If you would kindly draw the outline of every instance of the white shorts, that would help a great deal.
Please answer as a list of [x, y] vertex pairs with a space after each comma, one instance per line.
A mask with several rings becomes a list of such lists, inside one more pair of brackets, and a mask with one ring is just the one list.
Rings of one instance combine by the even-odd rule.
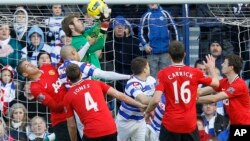
[[154, 132], [152, 131], [153, 129], [149, 126], [151, 125], [147, 125], [146, 134], [145, 141], [159, 141], [159, 133]]
[[118, 141], [145, 141], [146, 125], [145, 119], [139, 120], [140, 121], [132, 120], [128, 120], [124, 119], [121, 115], [118, 114], [116, 118], [116, 122], [118, 135], [117, 137]]

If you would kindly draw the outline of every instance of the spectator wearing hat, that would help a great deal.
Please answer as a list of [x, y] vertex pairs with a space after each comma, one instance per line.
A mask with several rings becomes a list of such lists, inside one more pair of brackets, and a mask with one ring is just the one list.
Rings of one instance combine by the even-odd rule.
[[[115, 71], [122, 74], [132, 74], [131, 69], [131, 60], [139, 56], [143, 56], [144, 52], [139, 50], [139, 40], [133, 34], [131, 26], [129, 22], [122, 16], [117, 16], [113, 22], [112, 24], [113, 32], [109, 32], [108, 39], [106, 40], [111, 42], [106, 42], [104, 51], [102, 52], [107, 53], [103, 55], [105, 60], [105, 62], [110, 62], [115, 59]], [[123, 92], [126, 81], [121, 80], [116, 82], [116, 87], [118, 90]], [[107, 69], [105, 65], [103, 69]], [[112, 70], [113, 69], [111, 64], [110, 66]]]
[[141, 17], [141, 19], [139, 27], [139, 32], [138, 36], [143, 47], [147, 54], [147, 58], [149, 63], [151, 75], [154, 77], [156, 77], [157, 72], [161, 69], [171, 64], [170, 59], [167, 58], [167, 57], [169, 46], [171, 40], [178, 40], [178, 34], [176, 26], [171, 16], [167, 11], [163, 10], [159, 4], [148, 4], [149, 8], [147, 12]]
[[26, 59], [30, 61], [33, 65], [37, 66], [37, 57], [41, 50], [43, 50], [51, 54], [52, 64], [56, 64], [59, 62], [60, 58], [60, 47], [56, 46], [52, 47], [45, 43], [45, 39], [44, 34], [41, 28], [36, 25], [33, 25], [28, 32], [27, 41], [27, 47], [26, 47], [21, 50], [22, 52], [22, 59]]
[[0, 88], [0, 109], [5, 116], [7, 111], [7, 110], [9, 106], [9, 103], [13, 101], [15, 99], [16, 87], [13, 80], [14, 75], [14, 71], [12, 67], [8, 65], [6, 66], [5, 66], [1, 69], [1, 73]]

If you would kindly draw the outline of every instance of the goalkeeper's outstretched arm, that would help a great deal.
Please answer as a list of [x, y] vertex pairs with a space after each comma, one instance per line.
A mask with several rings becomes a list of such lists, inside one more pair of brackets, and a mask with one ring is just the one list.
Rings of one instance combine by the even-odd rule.
[[121, 74], [111, 71], [104, 71], [100, 69], [97, 68], [97, 70], [96, 68], [93, 74], [93, 76], [103, 79], [108, 80], [126, 80], [131, 78], [131, 76], [129, 75]]

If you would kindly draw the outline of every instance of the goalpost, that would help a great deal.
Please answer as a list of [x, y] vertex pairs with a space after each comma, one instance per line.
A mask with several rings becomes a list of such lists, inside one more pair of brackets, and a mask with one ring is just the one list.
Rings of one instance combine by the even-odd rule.
[[[159, 0], [155, 1], [151, 0], [129, 0], [125, 2], [124, 0], [106, 0], [104, 1], [108, 4], [145, 4], [152, 3], [169, 4], [198, 4], [203, 3], [201, 4], [207, 3], [212, 4], [216, 4], [221, 3], [219, 4], [241, 3], [247, 3], [250, 1], [246, 0], [237, 0], [237, 3], [236, 1], [220, 0], [221, 1], [215, 0], [177, 0], [173, 1]], [[1, 1], [0, 4], [48, 4], [48, 2], [43, 0], [38, 0], [34, 1], [30, 0], [24, 0], [20, 1], [16, 0], [10, 0], [6, 1]], [[50, 0], [49, 3], [50, 4], [59, 4], [57, 3], [64, 4], [85, 4], [89, 2], [89, 0], [62, 0], [64, 1], [58, 0]]]
[[[233, 52], [236, 47], [237, 53], [243, 57], [244, 57], [244, 68], [242, 74], [248, 84], [250, 83], [250, 65], [249, 61], [250, 37], [250, 33], [249, 29], [250, 23], [250, 8], [244, 12], [244, 8], [248, 8], [248, 6], [244, 7], [244, 3], [248, 3], [250, 0], [237, 0], [237, 4], [235, 1], [221, 0], [177, 0], [173, 1], [163, 0], [151, 1], [153, 0], [127, 0], [126, 4], [147, 4], [151, 3], [170, 4], [163, 7], [171, 12], [171, 14], [174, 18], [180, 34], [181, 41], [185, 42], [187, 48], [188, 64], [193, 65], [195, 60], [197, 60], [200, 56], [199, 54], [208, 53], [208, 46], [212, 36], [216, 35], [223, 39], [224, 50], [224, 54], [228, 54]], [[64, 14], [75, 12], [80, 12], [82, 20], [86, 21], [87, 17], [84, 17], [86, 5], [90, 0], [50, 0], [49, 2], [42, 0], [1, 0], [0, 3], [0, 24], [6, 21], [9, 23], [15, 23], [15, 13], [17, 4], [25, 7], [27, 12], [28, 18], [27, 29], [33, 25], [38, 25], [43, 28], [46, 28], [45, 19], [51, 16], [51, 5], [60, 3], [64, 5]], [[115, 65], [116, 53], [113, 45], [113, 50], [103, 50], [102, 59], [102, 70], [116, 71]], [[118, 5], [125, 4], [125, 0], [104, 0], [107, 4], [112, 6], [112, 11], [118, 11]], [[136, 34], [136, 29], [138, 25], [141, 15], [135, 18], [129, 18], [127, 19], [131, 24]], [[25, 106], [29, 109], [29, 103], [35, 103], [38, 107], [39, 103], [35, 101], [31, 101], [27, 99], [23, 100], [23, 95], [19, 95], [16, 101], [23, 103], [27, 103]], [[199, 17], [195, 10], [197, 10], [201, 4], [207, 9], [208, 15]], [[106, 99], [115, 116], [117, 108], [115, 99]], [[115, 56], [112, 60], [106, 60], [107, 55], [111, 53]], [[28, 113], [38, 114], [42, 112], [38, 111], [28, 111]], [[109, 43], [115, 44], [114, 38], [106, 41]], [[176, 10], [171, 4], [177, 4], [180, 9]], [[26, 41], [17, 36], [24, 45], [27, 45]], [[118, 82], [110, 81], [108, 83], [114, 86]], [[91, 26], [91, 22], [84, 24], [87, 26]], [[44, 30], [44, 34], [46, 34], [48, 30]], [[12, 30], [16, 27], [13, 24]], [[113, 32], [112, 27], [109, 32]], [[138, 13], [135, 12], [132, 14], [136, 15]], [[18, 91], [23, 94], [22, 90]], [[49, 113], [48, 109], [45, 114]], [[199, 5], [192, 6], [197, 3]], [[135, 45], [132, 43], [135, 47], [140, 45]], [[15, 28], [21, 27], [19, 25]], [[205, 50], [198, 50], [202, 48]], [[139, 11], [141, 9], [135, 9]], [[175, 13], [176, 11], [181, 13]], [[118, 15], [117, 13], [111, 13]], [[14, 33], [10, 35], [16, 35]]]

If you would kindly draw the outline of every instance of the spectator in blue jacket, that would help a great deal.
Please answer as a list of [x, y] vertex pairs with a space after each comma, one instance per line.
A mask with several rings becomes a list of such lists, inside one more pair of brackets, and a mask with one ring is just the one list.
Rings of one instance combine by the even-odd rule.
[[155, 77], [156, 77], [157, 72], [161, 69], [169, 65], [170, 65], [170, 61], [167, 57], [168, 50], [169, 46], [171, 40], [178, 40], [178, 36], [177, 29], [173, 20], [170, 14], [166, 11], [161, 8], [160, 5], [156, 4], [149, 4], [149, 10], [142, 16], [139, 27], [139, 33], [138, 35], [140, 42], [142, 45], [147, 54], [147, 58], [150, 66], [151, 75]]

